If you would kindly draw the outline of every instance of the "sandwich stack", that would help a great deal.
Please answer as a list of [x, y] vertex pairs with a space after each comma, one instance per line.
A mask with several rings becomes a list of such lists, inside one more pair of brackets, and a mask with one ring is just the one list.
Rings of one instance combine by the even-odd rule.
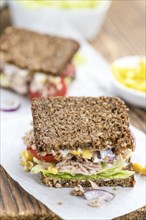
[[[117, 98], [109, 97], [100, 97], [96, 98], [90, 97], [52, 97], [48, 98], [34, 99], [32, 103], [33, 129], [23, 137], [24, 143], [28, 149], [24, 151], [21, 158], [21, 162], [26, 170], [26, 167], [33, 174], [41, 173], [43, 183], [50, 187], [73, 187], [79, 185], [86, 187], [90, 186], [90, 181], [93, 181], [100, 186], [125, 186], [123, 187], [135, 186], [134, 173], [131, 164], [131, 155], [134, 150], [134, 139], [129, 128], [129, 121], [127, 108], [123, 101]], [[30, 162], [28, 158], [32, 159]]]
[[79, 43], [71, 39], [62, 38], [62, 37], [51, 36], [44, 34], [37, 33], [29, 30], [14, 28], [10, 27], [5, 30], [4, 34], [0, 37], [0, 52], [1, 62], [0, 69], [1, 87], [7, 88], [11, 89], [21, 95], [28, 95], [29, 93], [30, 98], [38, 97], [55, 96], [61, 96], [66, 94], [68, 86], [75, 77], [75, 67], [72, 61], [73, 57], [79, 48]]

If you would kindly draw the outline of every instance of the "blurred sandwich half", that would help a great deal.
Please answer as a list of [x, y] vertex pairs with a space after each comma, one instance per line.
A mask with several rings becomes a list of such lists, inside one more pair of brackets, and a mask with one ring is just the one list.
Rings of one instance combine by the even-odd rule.
[[68, 86], [75, 77], [75, 67], [72, 61], [73, 57], [79, 48], [79, 43], [71, 39], [62, 38], [62, 37], [51, 36], [44, 34], [37, 33], [29, 30], [13, 28], [14, 27], [10, 27], [5, 30], [4, 34], [0, 38], [0, 75], [1, 87], [7, 88], [11, 89], [19, 94], [24, 95], [28, 95], [29, 93], [30, 98], [36, 97], [57, 96], [62, 96], [66, 94]]
[[120, 186], [129, 187], [134, 186], [135, 182], [134, 177], [134, 173], [131, 166], [131, 155], [134, 149], [134, 139], [129, 128], [129, 121], [126, 107], [123, 101], [117, 98], [107, 97], [91, 98], [93, 97], [53, 97], [51, 98], [34, 99], [32, 103], [33, 129], [24, 136], [23, 139], [27, 149], [22, 153], [21, 162], [25, 169], [33, 174], [41, 173], [43, 183], [50, 187], [73, 187], [79, 185], [86, 187], [90, 186], [90, 180], [93, 181], [100, 186]]

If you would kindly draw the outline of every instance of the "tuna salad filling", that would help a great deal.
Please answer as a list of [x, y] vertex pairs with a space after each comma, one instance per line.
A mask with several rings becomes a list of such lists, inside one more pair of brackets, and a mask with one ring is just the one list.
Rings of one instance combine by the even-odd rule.
[[75, 67], [73, 64], [69, 64], [66, 69], [61, 76], [53, 76], [38, 72], [34, 74], [33, 72], [32, 74], [26, 69], [22, 69], [17, 67], [17, 66], [10, 64], [3, 63], [0, 67], [0, 86], [4, 87], [5, 88], [9, 88], [13, 90], [21, 95], [26, 95], [30, 93], [33, 94], [39, 93], [40, 96], [44, 97], [48, 96], [61, 95], [65, 95], [66, 91], [66, 88], [70, 83], [75, 76]]
[[127, 178], [135, 173], [133, 171], [125, 170], [132, 153], [132, 150], [128, 149], [124, 150], [122, 154], [116, 155], [114, 151], [114, 147], [108, 146], [106, 150], [100, 151], [91, 151], [91, 149], [62, 150], [55, 152], [56, 151], [38, 153], [35, 144], [33, 129], [23, 137], [23, 141], [27, 148], [22, 154], [21, 159], [21, 163], [24, 167], [24, 170], [29, 171], [33, 174], [42, 173], [46, 177], [60, 178], [67, 179], [88, 179], [93, 180], [99, 178], [109, 179], [122, 178]]

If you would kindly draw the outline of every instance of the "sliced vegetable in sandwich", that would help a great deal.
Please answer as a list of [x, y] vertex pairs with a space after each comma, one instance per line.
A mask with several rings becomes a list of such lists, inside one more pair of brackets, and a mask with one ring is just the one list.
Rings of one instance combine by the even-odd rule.
[[10, 89], [16, 92], [21, 95], [28, 95], [31, 99], [35, 97], [60, 96], [66, 95], [67, 91], [69, 85], [75, 77], [76, 73], [76, 69], [73, 62], [73, 58], [79, 48], [79, 43], [71, 39], [68, 39], [57, 36], [53, 36], [39, 33], [24, 29], [10, 27], [5, 30], [4, 34], [0, 38], [0, 64], [0, 86], [6, 88]]
[[134, 139], [129, 128], [129, 121], [126, 107], [123, 101], [117, 98], [107, 97], [101, 97], [97, 98], [89, 97], [52, 97], [46, 98], [34, 99], [32, 103], [33, 129], [24, 135], [23, 139], [26, 149], [22, 154], [21, 159], [21, 163], [24, 167], [24, 170], [29, 171], [33, 174], [41, 173], [42, 177], [42, 182], [48, 186], [53, 187], [73, 187], [79, 185], [86, 187], [90, 186], [90, 181], [94, 181], [98, 186], [135, 186], [134, 173], [130, 161], [131, 155], [134, 149]]

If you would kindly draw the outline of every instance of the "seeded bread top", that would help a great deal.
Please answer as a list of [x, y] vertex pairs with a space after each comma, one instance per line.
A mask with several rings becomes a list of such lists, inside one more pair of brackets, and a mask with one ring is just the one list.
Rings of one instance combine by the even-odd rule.
[[129, 129], [129, 122], [128, 118], [127, 109], [123, 101], [117, 98], [107, 97], [101, 97], [97, 98], [89, 97], [54, 97], [50, 98], [33, 99], [32, 103], [32, 111], [34, 130], [35, 140], [36, 146], [38, 151], [42, 151], [49, 152], [52, 150], [57, 151], [61, 149], [75, 149], [79, 148], [84, 149], [89, 147], [93, 150], [103, 150], [110, 146], [114, 146], [117, 154], [121, 152], [126, 148], [133, 149], [133, 143], [134, 141]]
[[48, 74], [57, 75], [61, 75], [63, 71], [64, 71], [66, 67], [71, 61], [74, 55], [79, 48], [79, 44], [73, 40], [60, 37], [46, 35], [23, 29], [19, 29], [10, 27], [5, 30], [4, 34], [0, 38], [0, 50], [3, 55], [3, 58], [5, 62], [13, 64], [21, 68], [25, 68], [33, 72], [42, 72]]

